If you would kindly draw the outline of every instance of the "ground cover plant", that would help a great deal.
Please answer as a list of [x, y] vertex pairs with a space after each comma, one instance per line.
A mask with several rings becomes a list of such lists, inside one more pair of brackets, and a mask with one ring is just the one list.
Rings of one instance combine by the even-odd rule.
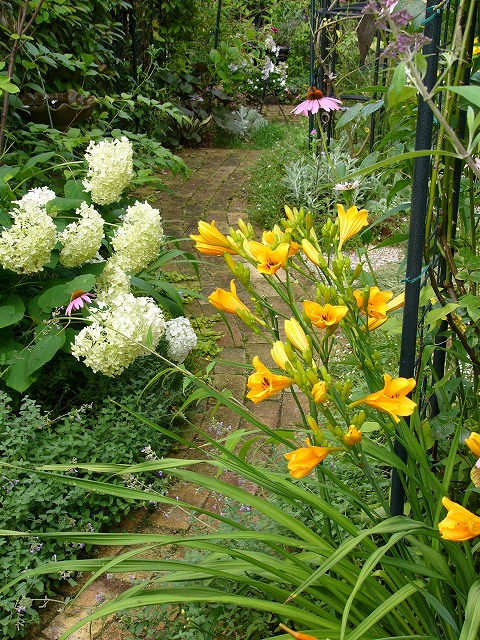
[[[249, 329], [264, 336], [271, 350], [248, 365], [248, 400], [257, 406], [283, 391], [296, 398], [300, 416], [296, 424], [269, 428], [226, 388], [221, 392], [183, 366], [169, 366], [198, 386], [181, 409], [210, 398], [234, 411], [250, 425], [241, 444], [236, 433], [220, 441], [202, 432], [212, 451], [207, 462], [217, 474], [209, 477], [188, 468], [198, 460], [151, 460], [133, 466], [77, 464], [77, 470], [119, 475], [158, 471], [203, 487], [249, 511], [254, 518], [240, 519], [228, 511], [208, 512], [183, 502], [180, 506], [211, 517], [212, 531], [183, 537], [151, 534], [123, 536], [124, 545], [145, 544], [146, 550], [172, 544], [200, 551], [199, 557], [182, 560], [133, 558], [130, 552], [116, 557], [43, 564], [2, 588], [13, 589], [20, 580], [66, 571], [92, 571], [95, 577], [107, 572], [146, 571], [157, 574], [129, 588], [121, 597], [104, 604], [62, 636], [95, 619], [144, 606], [214, 605], [200, 611], [200, 633], [216, 634], [215, 621], [233, 606], [243, 611], [252, 609], [265, 620], [260, 633], [273, 638], [375, 640], [390, 638], [473, 640], [480, 630], [477, 546], [469, 542], [480, 534], [478, 510], [480, 438], [478, 431], [478, 281], [476, 193], [480, 171], [478, 160], [480, 98], [477, 87], [462, 85], [467, 70], [476, 70], [467, 50], [474, 33], [476, 2], [460, 1], [448, 57], [430, 87], [423, 80], [433, 56], [420, 53], [427, 38], [396, 2], [370, 5], [383, 32], [391, 34], [387, 51], [394, 61], [389, 101], [398, 104], [418, 93], [441, 126], [434, 147], [379, 159], [373, 165], [349, 168], [342, 178], [349, 183], [400, 162], [400, 176], [414, 157], [435, 157], [427, 210], [427, 243], [421, 273], [404, 279], [407, 291], [428, 272], [430, 287], [424, 289], [425, 312], [415, 375], [396, 377], [388, 354], [393, 317], [408, 300], [402, 292], [382, 289], [365, 251], [358, 251], [365, 262], [352, 266], [349, 249], [369, 224], [369, 212], [348, 188], [315, 228], [313, 213], [300, 207], [286, 207], [283, 219], [259, 235], [242, 219], [224, 235], [213, 222], [201, 221], [193, 239], [198, 251], [223, 262], [232, 275], [229, 289], [216, 289], [208, 298], [215, 308], [238, 317]], [[170, 504], [169, 499], [159, 494], [75, 477], [75, 486], [121, 498], [146, 499], [159, 504]], [[38, 531], [39, 540], [107, 544], [119, 539], [109, 534]], [[34, 470], [43, 478], [71, 484], [69, 463]], [[247, 455], [262, 441], [275, 452], [273, 465], [261, 464]], [[387, 468], [392, 469], [404, 491], [405, 505], [390, 501]], [[450, 197], [457, 168], [462, 176], [458, 219]], [[144, 423], [184, 444], [192, 445], [185, 438], [146, 418]], [[329, 103], [312, 88], [308, 112]], [[434, 366], [439, 351], [445, 354], [445, 372], [440, 378]], [[233, 486], [222, 478], [224, 471], [237, 474], [243, 481]], [[432, 262], [440, 252], [445, 267], [435, 274]], [[6, 531], [4, 537], [27, 538], [32, 532]], [[455, 130], [456, 119], [465, 121], [464, 133]], [[238, 636], [259, 630], [241, 628]], [[421, 19], [430, 24], [431, 18], [422, 12]], [[260, 520], [269, 524], [258, 530]]]
[[[159, 381], [152, 387], [152, 395], [142, 397], [142, 391], [157, 373], [156, 360], [148, 359], [140, 364], [135, 364], [118, 378], [92, 381], [80, 389], [77, 376], [68, 375], [68, 367], [62, 367], [60, 372], [50, 371], [48, 389], [32, 389], [43, 403], [53, 405], [49, 412], [31, 398], [24, 397], [18, 410], [6, 392], [0, 392], [0, 448], [2, 461], [1, 528], [46, 531], [69, 529], [73, 531], [98, 531], [115, 528], [134, 505], [132, 501], [106, 495], [91, 496], [84, 490], [43, 479], [27, 470], [27, 459], [40, 466], [57, 459], [71, 464], [70, 477], [92, 477], [76, 469], [76, 463], [89, 461], [138, 463], [167, 455], [173, 443], [169, 438], [154, 435], [147, 425], [126, 410], [119, 408], [118, 403], [145, 416], [155, 415], [161, 424], [172, 424], [173, 406], [182, 401], [180, 380]], [[59, 571], [56, 575], [40, 578], [25, 578], [13, 589], [1, 594], [2, 614], [0, 624], [3, 638], [25, 637], [31, 624], [37, 621], [39, 606], [55, 598], [55, 593], [65, 584], [75, 585], [73, 573]], [[93, 551], [82, 543], [61, 545], [42, 542], [33, 536], [22, 542], [1, 538], [0, 584], [10, 581], [13, 571], [19, 575], [47, 560], [62, 561]], [[139, 479], [132, 475], [117, 479], [116, 485], [139, 488], [146, 486], [160, 493], [165, 485], [158, 473]], [[61, 393], [52, 393], [57, 385], [61, 385]]]

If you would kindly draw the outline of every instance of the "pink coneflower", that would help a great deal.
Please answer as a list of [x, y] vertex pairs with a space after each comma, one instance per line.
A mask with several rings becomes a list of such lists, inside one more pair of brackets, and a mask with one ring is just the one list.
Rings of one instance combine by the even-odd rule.
[[303, 113], [306, 117], [309, 113], [316, 114], [321, 108], [325, 111], [338, 110], [342, 102], [338, 99], [324, 96], [322, 92], [314, 86], [310, 86], [307, 95], [307, 99], [300, 103], [292, 112], [296, 115]]
[[77, 290], [72, 293], [70, 302], [65, 311], [66, 315], [71, 315], [72, 311], [76, 311], [80, 309], [84, 306], [84, 303], [90, 304], [95, 296], [90, 293], [86, 293], [81, 290]]

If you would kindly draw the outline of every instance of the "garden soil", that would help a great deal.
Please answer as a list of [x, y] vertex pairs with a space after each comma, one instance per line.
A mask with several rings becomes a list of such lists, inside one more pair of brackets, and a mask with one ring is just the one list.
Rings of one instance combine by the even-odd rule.
[[[160, 177], [161, 184], [167, 186], [168, 190], [154, 188], [146, 194], [151, 205], [160, 208], [166, 234], [182, 240], [180, 247], [186, 250], [194, 249], [188, 235], [198, 233], [197, 222], [215, 220], [220, 232], [227, 233], [230, 226], [236, 226], [239, 217], [246, 219], [247, 185], [250, 171], [260, 152], [243, 149], [224, 149], [200, 148], [183, 152], [181, 156], [192, 172], [187, 181], [166, 171]], [[51, 603], [42, 611], [42, 623], [38, 631], [32, 631], [29, 640], [56, 640], [70, 627], [93, 612], [101, 603], [113, 598], [147, 576], [114, 574], [97, 580], [77, 597], [74, 596], [89, 576], [82, 576], [74, 590], [67, 590], [57, 598], [69, 598], [70, 602], [66, 607], [61, 602]], [[155, 510], [139, 508], [130, 513], [121, 524], [121, 530], [182, 536], [198, 532], [213, 524], [202, 517], [195, 517], [180, 507], [159, 505]], [[244, 325], [232, 315], [229, 332], [222, 320], [214, 328], [223, 335], [219, 343], [223, 350], [218, 359], [239, 364], [250, 363], [256, 354], [263, 361], [269, 361], [270, 346], [253, 332], [245, 332]], [[292, 426], [300, 420], [299, 411], [289, 391], [285, 390], [255, 407], [255, 414], [271, 428]], [[236, 430], [249, 427], [234, 412], [224, 407], [218, 407], [213, 423], [208, 410], [199, 411], [189, 420], [213, 437], [223, 437]], [[232, 276], [221, 258], [199, 256], [200, 281], [201, 291], [206, 297], [217, 288], [229, 289]], [[218, 511], [221, 507], [219, 498], [207, 491], [182, 482], [170, 485], [167, 496], [209, 510]], [[131, 636], [112, 618], [85, 626], [71, 635], [71, 640], [122, 640]], [[229, 388], [238, 400], [245, 398], [247, 375], [239, 368], [218, 364], [213, 371], [213, 382], [218, 389]], [[197, 299], [188, 304], [187, 316], [212, 316], [217, 311], [206, 301]], [[174, 546], [158, 548], [153, 557], [182, 558], [182, 549]], [[133, 547], [98, 547], [94, 557], [117, 556]], [[184, 446], [171, 453], [174, 458], [199, 459], [197, 448]], [[251, 278], [258, 292], [265, 286], [261, 274], [252, 271]], [[197, 447], [204, 445], [206, 458], [209, 450], [193, 429], [188, 436]], [[192, 276], [191, 268], [183, 263], [169, 265], [174, 270]], [[223, 473], [222, 479], [237, 484], [241, 482], [233, 473]], [[282, 114], [274, 107], [268, 107], [270, 119], [282, 119]], [[207, 473], [212, 472], [210, 465], [200, 464], [197, 470]], [[243, 488], [253, 492], [257, 488], [243, 484]], [[265, 294], [272, 295], [272, 290], [265, 288]], [[387, 256], [394, 262], [398, 256]]]

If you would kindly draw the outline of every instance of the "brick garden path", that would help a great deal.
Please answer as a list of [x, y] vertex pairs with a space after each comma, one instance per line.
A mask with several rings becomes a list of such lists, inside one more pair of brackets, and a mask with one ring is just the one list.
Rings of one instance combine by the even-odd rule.
[[[185, 182], [180, 178], [173, 178], [166, 172], [162, 179], [174, 193], [167, 195], [162, 191], [155, 191], [164, 222], [165, 232], [177, 238], [188, 238], [190, 233], [197, 233], [197, 220], [215, 221], [222, 232], [227, 232], [229, 226], [235, 226], [239, 216], [245, 218], [246, 185], [251, 167], [255, 163], [258, 152], [246, 150], [200, 149], [186, 152], [181, 156], [192, 170], [192, 176]], [[50, 614], [45, 614], [43, 629], [29, 640], [55, 640], [78, 620], [91, 613], [98, 604], [98, 596], [108, 600], [131, 586], [131, 576], [116, 576], [97, 580], [70, 606], [59, 612], [49, 606]], [[198, 532], [198, 522], [194, 523], [188, 513], [177, 507], [160, 506], [153, 514], [145, 509], [134, 510], [134, 518], [127, 517], [122, 525], [125, 530], [164, 534], [187, 534], [194, 526]], [[222, 322], [216, 324], [215, 329], [224, 335], [220, 343], [223, 348], [220, 359], [237, 363], [249, 363], [256, 354], [265, 362], [269, 362], [269, 347], [232, 316], [230, 333]], [[285, 392], [255, 406], [255, 414], [271, 427], [293, 424], [298, 417], [298, 411], [289, 393]], [[221, 258], [207, 258], [200, 266], [202, 292], [207, 296], [217, 287], [228, 289], [232, 276]], [[246, 375], [241, 370], [218, 364], [214, 372], [214, 382], [218, 389], [228, 388], [241, 401], [246, 395]], [[88, 625], [71, 635], [71, 640], [122, 640], [127, 636], [113, 620], [95, 623], [91, 629]], [[179, 482], [172, 487], [167, 496], [208, 508], [214, 507], [216, 499], [205, 490], [196, 490], [194, 486]], [[216, 420], [222, 423], [227, 432], [247, 426], [231, 411], [222, 406], [215, 415]], [[203, 300], [189, 304], [188, 315], [212, 315], [216, 310]], [[198, 458], [196, 450], [186, 448], [171, 452], [174, 457]], [[208, 416], [199, 411], [194, 420], [206, 430], [210, 428]], [[102, 547], [98, 555], [117, 555], [125, 551], [120, 547], [108, 548]], [[165, 557], [178, 557], [178, 549], [160, 548]], [[252, 279], [258, 278], [257, 290], [261, 291], [263, 280], [259, 274], [252, 273]], [[193, 243], [184, 241], [181, 247], [191, 249]], [[176, 270], [181, 270], [183, 265], [172, 265]], [[265, 289], [265, 295], [271, 294], [271, 289]], [[251, 409], [255, 405], [246, 401]], [[231, 481], [236, 482], [232, 474]]]

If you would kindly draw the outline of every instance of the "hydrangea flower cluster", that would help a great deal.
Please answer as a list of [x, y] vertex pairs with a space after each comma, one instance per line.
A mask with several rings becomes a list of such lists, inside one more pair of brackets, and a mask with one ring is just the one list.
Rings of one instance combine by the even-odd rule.
[[83, 358], [85, 365], [89, 367], [95, 372], [99, 371], [108, 376], [117, 376], [137, 358], [150, 352], [146, 347], [147, 337], [151, 335], [151, 347], [155, 348], [165, 332], [166, 325], [163, 314], [151, 298], [143, 297], [136, 298], [133, 294], [128, 293], [113, 299], [108, 307], [100, 302], [98, 308], [91, 308], [91, 314], [85, 320], [91, 323], [83, 329], [75, 338], [71, 351], [73, 356], [79, 359]]
[[123, 191], [128, 185], [133, 175], [133, 152], [131, 143], [124, 135], [121, 139], [103, 140], [97, 143], [90, 141], [86, 151], [85, 158], [88, 164], [88, 171], [87, 176], [83, 181], [84, 190], [91, 192], [91, 198], [94, 203], [102, 205], [107, 205], [119, 200]]
[[56, 195], [52, 190], [45, 186], [43, 187], [33, 188], [28, 192], [19, 200], [13, 203], [17, 204], [19, 209], [25, 211], [45, 207], [48, 202], [54, 199]]
[[30, 274], [42, 271], [43, 267], [49, 262], [51, 253], [57, 241], [56, 227], [51, 217], [46, 213], [46, 204], [56, 196], [53, 191], [44, 187], [31, 190], [20, 200], [15, 202], [19, 207], [11, 212], [14, 222], [10, 228], [3, 231], [0, 235], [0, 264], [5, 268], [21, 274]]
[[128, 273], [135, 273], [148, 266], [157, 256], [164, 239], [162, 221], [159, 211], [148, 204], [137, 201], [134, 205], [127, 208], [123, 221], [123, 225], [117, 229], [112, 241], [112, 245], [115, 251], [112, 261], [118, 267]]
[[59, 240], [63, 245], [60, 255], [60, 260], [61, 264], [68, 268], [77, 267], [94, 258], [99, 250], [102, 240], [104, 236], [103, 231], [104, 221], [102, 216], [92, 207], [83, 202], [76, 212], [80, 220], [71, 223], [66, 228], [59, 236]]
[[108, 260], [102, 273], [96, 280], [96, 293], [98, 302], [108, 305], [113, 300], [130, 292], [130, 277], [110, 260]]
[[179, 317], [168, 321], [166, 325], [165, 337], [168, 343], [167, 357], [177, 363], [182, 363], [188, 354], [197, 344], [197, 337], [193, 329], [189, 320], [185, 317]]

